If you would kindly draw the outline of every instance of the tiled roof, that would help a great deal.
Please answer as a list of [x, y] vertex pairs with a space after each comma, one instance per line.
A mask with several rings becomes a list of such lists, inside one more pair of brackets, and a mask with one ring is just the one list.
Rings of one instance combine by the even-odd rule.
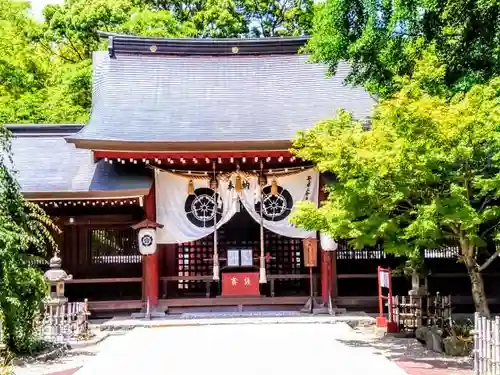
[[93, 103], [91, 117], [87, 126], [73, 138], [83, 140], [98, 140], [140, 142], [150, 141], [161, 142], [190, 142], [291, 140], [297, 131], [311, 127], [320, 120], [334, 116], [336, 110], [343, 108], [351, 112], [359, 120], [367, 119], [375, 102], [362, 88], [343, 85], [349, 66], [340, 63], [336, 76], [327, 79], [325, 65], [308, 63], [308, 56], [292, 54], [234, 55], [203, 56], [145, 53], [114, 53], [114, 59], [107, 52], [99, 51], [93, 55]]
[[64, 137], [79, 130], [83, 126], [65, 125], [61, 126], [45, 125], [10, 125], [6, 126], [13, 132], [12, 147], [14, 168], [17, 172], [17, 179], [24, 193], [120, 191], [143, 189], [150, 189], [152, 178], [142, 169], [132, 165], [111, 165], [103, 161], [94, 164], [90, 151], [76, 148], [65, 141]]

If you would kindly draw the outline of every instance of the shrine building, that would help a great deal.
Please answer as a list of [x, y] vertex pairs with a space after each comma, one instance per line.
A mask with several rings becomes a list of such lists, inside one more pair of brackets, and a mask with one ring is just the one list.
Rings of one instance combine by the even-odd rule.
[[[328, 79], [326, 66], [308, 62], [308, 56], [298, 52], [308, 40], [304, 37], [248, 39], [160, 39], [100, 33], [109, 43], [108, 50], [95, 52], [93, 56], [93, 87], [91, 117], [87, 124], [7, 125], [13, 134], [13, 152], [18, 181], [26, 198], [40, 205], [63, 231], [57, 238], [64, 269], [74, 277], [66, 286], [66, 293], [74, 302], [88, 297], [91, 310], [103, 312], [139, 311], [148, 300], [151, 307], [161, 311], [220, 306], [303, 306], [310, 294], [310, 276], [308, 266], [312, 264], [313, 294], [325, 302], [329, 296], [338, 297], [337, 257], [321, 250], [316, 232], [305, 231], [290, 224], [288, 219], [297, 201], [307, 200], [318, 206], [324, 197], [325, 178], [310, 164], [293, 156], [289, 150], [297, 131], [311, 128], [319, 121], [333, 117], [338, 109], [346, 109], [358, 120], [367, 120], [375, 101], [363, 89], [343, 84], [349, 68], [341, 63], [336, 75]], [[157, 224], [155, 239], [157, 250], [153, 255], [142, 256], [138, 249], [148, 245], [152, 238], [140, 238], [134, 226], [146, 219]], [[315, 254], [304, 252], [304, 246], [311, 246]], [[46, 267], [45, 259], [35, 266]]]

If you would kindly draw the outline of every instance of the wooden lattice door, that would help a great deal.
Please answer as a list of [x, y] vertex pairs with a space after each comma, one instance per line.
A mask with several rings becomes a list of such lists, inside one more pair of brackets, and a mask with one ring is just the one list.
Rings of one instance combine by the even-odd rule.
[[[218, 249], [221, 267], [225, 266], [228, 248], [253, 248], [254, 265], [259, 266], [258, 257], [260, 253], [260, 227], [243, 208], [232, 219], [218, 230]], [[304, 274], [308, 271], [304, 267], [302, 245], [302, 240], [290, 238], [265, 230], [264, 234], [265, 250], [270, 256], [266, 264], [267, 273], [277, 275]], [[212, 261], [214, 245], [213, 241], [214, 237], [212, 234], [200, 240], [177, 245], [176, 257], [177, 271], [177, 276], [205, 276], [212, 275]], [[275, 283], [277, 295], [299, 294], [307, 290], [307, 280], [292, 280], [282, 279]], [[205, 282], [196, 281], [178, 281], [178, 294], [183, 295], [205, 295]]]
[[[304, 266], [303, 253], [303, 246], [302, 239], [298, 239], [286, 237], [267, 230], [265, 230], [265, 250], [271, 257], [267, 264], [267, 272], [270, 274], [287, 276], [286, 275], [306, 274], [307, 272]], [[275, 291], [276, 295], [285, 295], [302, 294], [307, 291], [307, 280], [287, 279], [286, 278], [275, 281]]]
[[[178, 244], [176, 250], [177, 276], [204, 276], [212, 274], [212, 264], [210, 260], [213, 254], [213, 245], [214, 237], [213, 234], [197, 241]], [[200, 281], [179, 281], [176, 286], [180, 295], [191, 294], [205, 293], [205, 284]]]

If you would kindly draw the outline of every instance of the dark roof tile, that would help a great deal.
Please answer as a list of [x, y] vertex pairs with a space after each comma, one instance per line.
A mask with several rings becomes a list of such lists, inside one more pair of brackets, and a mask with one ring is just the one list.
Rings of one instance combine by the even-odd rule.
[[147, 189], [152, 185], [152, 179], [144, 169], [134, 165], [111, 165], [103, 161], [94, 164], [90, 150], [76, 149], [73, 144], [68, 144], [61, 133], [67, 135], [62, 128], [58, 129], [52, 127], [52, 132], [57, 134], [34, 134], [40, 129], [32, 129], [31, 133], [17, 126], [8, 126], [15, 133], [12, 142], [12, 147], [14, 166], [16, 177], [24, 193], [55, 192], [76, 192], [107, 191]]
[[368, 118], [375, 101], [362, 88], [343, 85], [349, 68], [346, 64], [340, 64], [337, 75], [326, 79], [326, 66], [309, 63], [306, 55], [213, 56], [165, 56], [129, 54], [117, 54], [115, 58], [110, 58], [107, 52], [99, 51], [93, 56], [93, 77], [94, 85], [92, 114], [88, 125], [73, 138], [79, 139], [140, 142], [149, 141], [167, 142], [273, 140], [291, 140], [298, 130], [306, 129], [323, 119], [333, 117], [337, 109], [344, 108], [361, 120]]

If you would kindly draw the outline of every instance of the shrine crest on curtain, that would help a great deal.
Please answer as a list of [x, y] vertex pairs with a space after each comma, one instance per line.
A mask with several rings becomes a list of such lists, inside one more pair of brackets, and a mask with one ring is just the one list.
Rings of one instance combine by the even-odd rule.
[[163, 244], [180, 243], [198, 240], [212, 233], [230, 220], [237, 211], [239, 201], [254, 220], [260, 223], [260, 214], [262, 209], [263, 225], [268, 230], [287, 237], [300, 238], [315, 237], [315, 232], [305, 231], [292, 225], [288, 219], [295, 206], [296, 202], [306, 200], [318, 205], [319, 174], [315, 169], [311, 168], [297, 172], [268, 177], [268, 184], [262, 188], [262, 198], [260, 194], [259, 178], [257, 174], [238, 172], [217, 176], [217, 185], [211, 184], [210, 176], [197, 176], [182, 174], [177, 174], [165, 171], [155, 170], [157, 221], [165, 226], [157, 231], [157, 242]]

